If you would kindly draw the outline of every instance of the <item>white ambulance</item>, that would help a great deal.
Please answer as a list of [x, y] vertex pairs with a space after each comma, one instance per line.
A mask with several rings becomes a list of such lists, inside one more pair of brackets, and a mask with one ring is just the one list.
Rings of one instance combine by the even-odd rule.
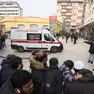
[[28, 29], [19, 29], [15, 27], [12, 27], [11, 30], [11, 47], [12, 49], [16, 49], [20, 52], [22, 52], [26, 50], [38, 50], [49, 51], [53, 53], [59, 52], [63, 50], [63, 44], [61, 43], [57, 40], [56, 41], [55, 37], [50, 33], [51, 32], [45, 29], [36, 28]]

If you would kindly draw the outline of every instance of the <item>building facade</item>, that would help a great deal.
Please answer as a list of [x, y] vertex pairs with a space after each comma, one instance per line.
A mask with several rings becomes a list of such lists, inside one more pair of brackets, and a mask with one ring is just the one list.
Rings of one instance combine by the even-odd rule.
[[[16, 27], [23, 28], [27, 28], [28, 29], [34, 27], [35, 28], [36, 27], [43, 28], [47, 28], [48, 27], [49, 28], [50, 27], [49, 24], [50, 26], [49, 21], [49, 17], [47, 18], [33, 17], [22, 17], [18, 16], [20, 17], [14, 16], [9, 17], [11, 16], [7, 17], [5, 17], [2, 21], [2, 23], [5, 28], [3, 32], [10, 32], [11, 31], [11, 27]], [[57, 20], [55, 26], [56, 26], [56, 30], [54, 31], [58, 32], [61, 31], [62, 27], [61, 29], [62, 26], [62, 23]]]
[[90, 23], [94, 22], [94, 0], [86, 0], [85, 5], [84, 20], [84, 25], [90, 24]]
[[23, 14], [23, 10], [17, 2], [13, 1], [3, 1], [1, 0], [0, 3], [0, 17], [13, 16], [22, 16]]
[[66, 29], [73, 29], [81, 25], [82, 25], [82, 21], [83, 9], [83, 1], [81, 0], [76, 1], [78, 0], [57, 0], [57, 15], [58, 19], [61, 19], [62, 17], [62, 22], [65, 21], [66, 27]]
[[94, 34], [94, 0], [84, 0], [84, 5], [83, 10], [84, 8], [83, 17], [83, 23], [81, 27], [78, 28], [83, 31], [85, 33], [89, 33], [93, 32]]

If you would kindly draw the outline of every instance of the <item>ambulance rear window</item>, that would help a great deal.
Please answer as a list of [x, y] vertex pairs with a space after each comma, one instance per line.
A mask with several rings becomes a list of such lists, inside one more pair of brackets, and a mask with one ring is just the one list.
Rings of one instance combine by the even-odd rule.
[[27, 34], [27, 40], [41, 40], [41, 34], [33, 34], [29, 33], [31, 34]]

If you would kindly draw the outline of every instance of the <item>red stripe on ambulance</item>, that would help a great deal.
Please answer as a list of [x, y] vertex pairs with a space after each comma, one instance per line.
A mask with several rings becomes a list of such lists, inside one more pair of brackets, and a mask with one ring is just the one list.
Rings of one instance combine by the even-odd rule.
[[58, 42], [49, 42], [37, 40], [11, 40], [12, 43], [38, 43], [51, 44], [58, 44]]

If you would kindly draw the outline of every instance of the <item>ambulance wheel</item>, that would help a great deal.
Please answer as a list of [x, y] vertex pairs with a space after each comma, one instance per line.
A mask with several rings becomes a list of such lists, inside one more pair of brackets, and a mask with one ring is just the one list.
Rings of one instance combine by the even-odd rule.
[[24, 48], [21, 46], [19, 46], [18, 49], [19, 52], [24, 52]]
[[51, 50], [52, 53], [56, 53], [58, 50], [58, 48], [56, 47], [52, 47]]

